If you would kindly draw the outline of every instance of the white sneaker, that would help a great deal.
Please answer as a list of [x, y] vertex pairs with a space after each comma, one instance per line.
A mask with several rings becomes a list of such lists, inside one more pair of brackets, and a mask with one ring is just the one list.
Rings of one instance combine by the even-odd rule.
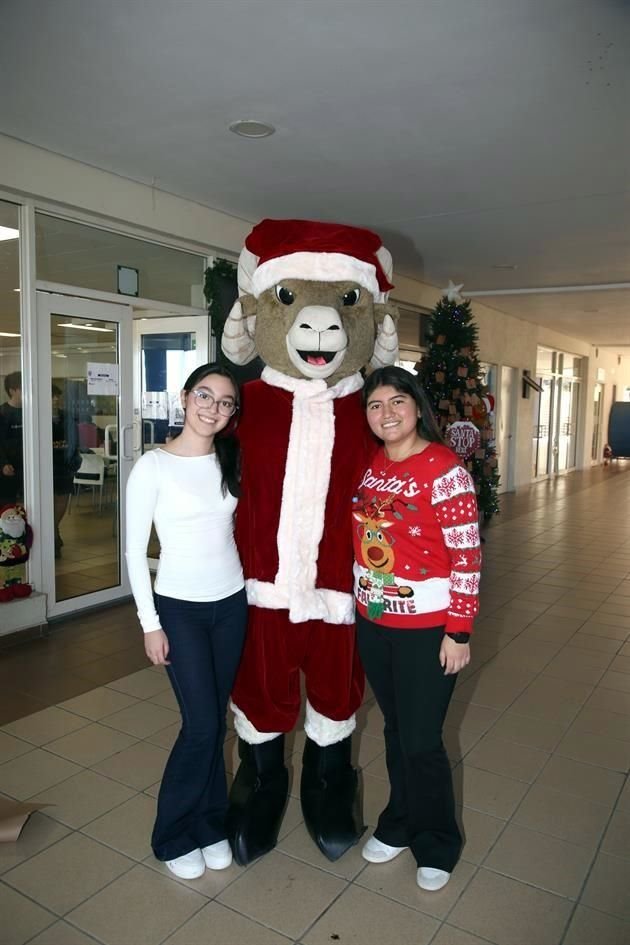
[[373, 835], [364, 845], [361, 852], [362, 857], [369, 862], [374, 863], [384, 863], [392, 860], [405, 850], [409, 848], [405, 846], [401, 847], [396, 847], [388, 845], [380, 841]]
[[195, 849], [186, 854], [169, 861], [165, 861], [165, 865], [175, 876], [185, 879], [193, 879], [201, 877], [205, 872], [205, 865], [204, 858], [200, 849]]
[[417, 871], [417, 885], [422, 889], [429, 891], [437, 891], [443, 888], [449, 881], [451, 874], [440, 869], [424, 867], [420, 867]]
[[207, 868], [213, 870], [222, 870], [228, 868], [232, 862], [232, 853], [228, 840], [223, 840], [200, 849]]

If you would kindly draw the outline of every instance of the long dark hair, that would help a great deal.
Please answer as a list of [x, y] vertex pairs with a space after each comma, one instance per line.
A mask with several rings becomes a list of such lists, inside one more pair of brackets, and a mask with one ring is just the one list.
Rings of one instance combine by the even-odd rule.
[[221, 471], [221, 489], [224, 496], [229, 492], [235, 497], [239, 497], [241, 493], [240, 484], [240, 447], [239, 442], [234, 432], [238, 424], [238, 413], [240, 405], [238, 384], [234, 376], [228, 368], [217, 362], [205, 364], [196, 368], [185, 381], [183, 389], [188, 395], [202, 380], [211, 375], [218, 375], [228, 379], [234, 387], [237, 409], [226, 427], [217, 434], [214, 439], [214, 446]]
[[403, 368], [395, 366], [387, 366], [375, 370], [367, 377], [362, 393], [364, 406], [366, 406], [370, 397], [376, 388], [383, 386], [390, 386], [400, 393], [410, 396], [415, 402], [419, 411], [419, 415], [416, 425], [417, 434], [427, 441], [445, 443], [433, 412], [432, 407], [427, 395], [416, 376]]

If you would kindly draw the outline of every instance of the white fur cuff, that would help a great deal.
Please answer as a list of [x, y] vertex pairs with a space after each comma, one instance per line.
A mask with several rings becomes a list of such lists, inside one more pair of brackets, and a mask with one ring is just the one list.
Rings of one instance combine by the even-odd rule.
[[230, 700], [230, 706], [234, 715], [235, 730], [241, 739], [249, 744], [260, 744], [268, 742], [283, 734], [279, 732], [259, 732], [242, 711]]
[[324, 716], [317, 712], [307, 700], [306, 707], [306, 715], [304, 729], [307, 736], [322, 748], [339, 742], [350, 736], [356, 727], [356, 717], [354, 713], [349, 719], [341, 721], [335, 721]]
[[323, 281], [344, 281], [355, 282], [367, 289], [376, 300], [383, 300], [376, 274], [376, 267], [372, 264], [342, 253], [326, 252], [304, 252], [293, 252], [287, 256], [275, 257], [259, 265], [252, 275], [251, 283], [253, 294], [257, 297], [267, 289], [286, 279], [293, 279]]
[[327, 623], [348, 625], [354, 623], [354, 599], [353, 595], [333, 590], [318, 588], [308, 590], [283, 586], [279, 584], [251, 579], [247, 579], [246, 585], [248, 604], [265, 609], [289, 609], [289, 618], [291, 623], [299, 623], [313, 619], [320, 619]]

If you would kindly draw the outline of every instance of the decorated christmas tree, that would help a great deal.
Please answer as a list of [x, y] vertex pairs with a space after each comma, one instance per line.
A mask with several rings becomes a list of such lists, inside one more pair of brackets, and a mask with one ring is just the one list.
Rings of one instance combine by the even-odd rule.
[[499, 510], [497, 491], [499, 480], [492, 416], [494, 401], [483, 382], [478, 357], [477, 339], [478, 331], [472, 316], [470, 300], [466, 300], [460, 295], [461, 285], [455, 286], [451, 281], [447, 290], [437, 303], [432, 313], [428, 331], [429, 349], [417, 367], [420, 379], [431, 401], [446, 442], [453, 448], [470, 472], [475, 483], [481, 517], [487, 521]]

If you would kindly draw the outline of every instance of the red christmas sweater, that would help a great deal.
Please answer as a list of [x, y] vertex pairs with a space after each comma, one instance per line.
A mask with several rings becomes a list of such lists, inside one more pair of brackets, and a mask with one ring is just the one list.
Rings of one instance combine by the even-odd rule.
[[381, 447], [363, 476], [353, 502], [355, 595], [359, 612], [366, 618], [386, 627], [409, 629], [444, 626], [447, 633], [471, 632], [478, 607], [481, 556], [476, 495], [472, 478], [450, 449], [440, 443], [431, 443], [420, 453], [399, 462], [389, 461]]

